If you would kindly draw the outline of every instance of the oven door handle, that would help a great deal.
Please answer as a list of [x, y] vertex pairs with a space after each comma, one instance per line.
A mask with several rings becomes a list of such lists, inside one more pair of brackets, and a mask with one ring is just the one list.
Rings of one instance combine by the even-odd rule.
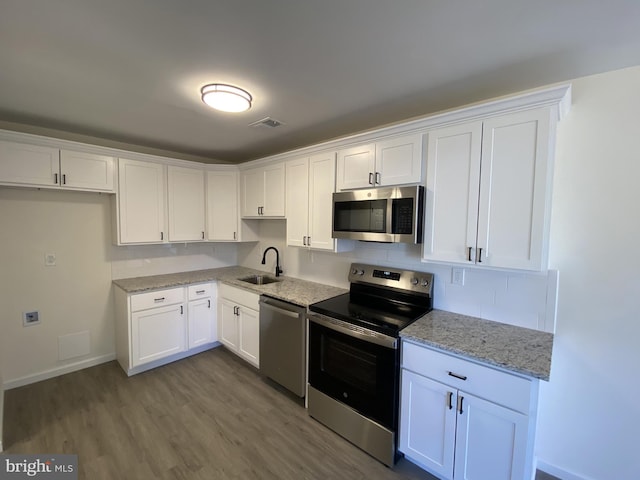
[[384, 347], [396, 350], [398, 347], [398, 339], [396, 338], [374, 332], [366, 331], [365, 329], [334, 319], [328, 320], [319, 316], [313, 315], [308, 316], [309, 321], [343, 334], [358, 339]]

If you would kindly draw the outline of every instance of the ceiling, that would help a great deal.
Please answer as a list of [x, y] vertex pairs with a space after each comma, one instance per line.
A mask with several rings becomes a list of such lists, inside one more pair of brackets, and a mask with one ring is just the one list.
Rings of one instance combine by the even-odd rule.
[[[640, 63], [640, 3], [636, 0], [447, 0], [56, 0], [0, 0], [0, 127], [65, 138], [206, 162], [242, 162], [480, 100]], [[255, 97], [252, 109], [238, 114], [220, 113], [205, 106], [198, 95], [202, 85], [215, 82], [228, 83], [247, 89]], [[250, 123], [269, 116], [284, 123], [280, 128], [250, 127]]]

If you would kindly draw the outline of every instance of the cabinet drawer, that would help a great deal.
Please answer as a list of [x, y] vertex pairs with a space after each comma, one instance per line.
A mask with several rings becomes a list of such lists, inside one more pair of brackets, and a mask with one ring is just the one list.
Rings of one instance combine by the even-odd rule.
[[185, 295], [183, 286], [178, 288], [160, 290], [134, 295], [131, 296], [131, 311], [133, 312], [141, 310], [184, 302]]
[[219, 287], [219, 297], [224, 298], [232, 302], [249, 308], [258, 311], [259, 309], [259, 295], [240, 288], [233, 287], [222, 283]]
[[188, 291], [188, 301], [195, 300], [200, 298], [204, 298], [211, 297], [214, 293], [214, 287], [212, 283], [207, 283], [203, 284], [189, 285], [187, 289]]
[[531, 381], [488, 367], [408, 342], [402, 341], [402, 368], [409, 370], [468, 393], [473, 394], [515, 410], [528, 414], [530, 407], [532, 387]]

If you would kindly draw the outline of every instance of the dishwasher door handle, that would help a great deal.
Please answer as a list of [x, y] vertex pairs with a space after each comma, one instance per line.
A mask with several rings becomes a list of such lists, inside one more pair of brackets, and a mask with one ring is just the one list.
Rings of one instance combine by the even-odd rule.
[[260, 306], [277, 312], [280, 314], [293, 318], [299, 318], [300, 314], [299, 313], [282, 308], [276, 306], [271, 304], [266, 301], [261, 301]]

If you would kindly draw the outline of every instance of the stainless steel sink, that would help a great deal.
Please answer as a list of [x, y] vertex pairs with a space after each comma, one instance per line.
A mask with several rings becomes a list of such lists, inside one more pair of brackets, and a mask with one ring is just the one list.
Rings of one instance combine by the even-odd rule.
[[238, 280], [256, 285], [263, 285], [281, 281], [278, 279], [263, 275], [251, 275], [251, 276], [240, 278]]

